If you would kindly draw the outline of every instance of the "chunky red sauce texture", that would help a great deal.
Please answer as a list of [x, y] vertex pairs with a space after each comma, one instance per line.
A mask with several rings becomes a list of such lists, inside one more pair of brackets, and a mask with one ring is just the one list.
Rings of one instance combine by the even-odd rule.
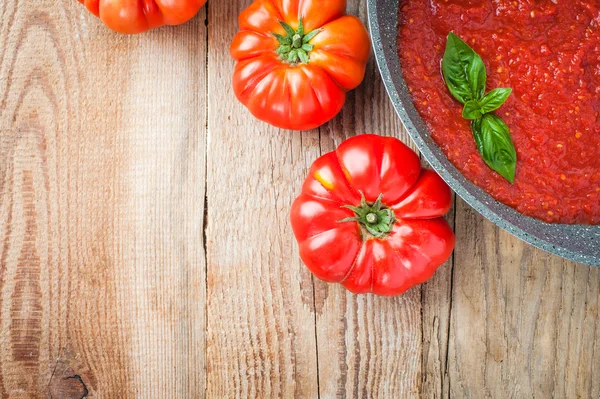
[[[500, 201], [527, 215], [555, 223], [600, 224], [600, 2], [596, 0], [401, 0], [398, 47], [405, 78], [417, 109], [427, 125], [435, 142], [439, 145], [454, 165], [469, 179]], [[511, 184], [486, 166], [477, 151], [469, 123], [461, 117], [462, 106], [449, 94], [441, 75], [441, 61], [445, 48], [447, 35], [452, 30], [483, 57], [488, 73], [488, 90], [499, 87], [512, 87], [513, 93], [505, 104], [496, 112], [509, 126], [517, 152], [517, 168], [515, 184]]]

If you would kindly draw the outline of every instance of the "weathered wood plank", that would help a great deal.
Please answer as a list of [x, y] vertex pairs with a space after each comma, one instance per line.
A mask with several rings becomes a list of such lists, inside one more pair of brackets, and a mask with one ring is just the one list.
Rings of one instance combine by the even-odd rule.
[[204, 392], [204, 285], [205, 275], [202, 226], [204, 196], [205, 86], [206, 32], [203, 15], [183, 27], [162, 29], [142, 36], [128, 37], [109, 32], [79, 4], [71, 0], [44, 0], [33, 2], [11, 0], [0, 2], [0, 261], [0, 392], [15, 398], [51, 397], [134, 397], [195, 397]]
[[[422, 360], [422, 386], [421, 397], [426, 398], [447, 398], [449, 394], [449, 378], [447, 372], [448, 341], [451, 311], [451, 295], [455, 253], [445, 264], [441, 266], [431, 279], [422, 286], [422, 334], [423, 339]], [[455, 211], [455, 205], [446, 217], [450, 225], [454, 227]]]
[[207, 171], [208, 213], [207, 246], [208, 262], [207, 397], [303, 397], [312, 398], [318, 395], [312, 284], [310, 274], [300, 262], [289, 222], [289, 208], [305, 176], [305, 136], [314, 140], [309, 149], [316, 146], [315, 133], [294, 133], [273, 128], [257, 120], [236, 100], [230, 83], [234, 64], [227, 51], [237, 28], [237, 15], [251, 3], [246, 0], [209, 3], [209, 84], [208, 167]]
[[600, 270], [564, 260], [535, 249], [489, 223], [463, 202], [458, 200], [456, 216], [457, 247], [455, 262], [448, 364], [451, 397], [596, 397], [600, 396], [599, 385], [594, 377], [600, 366], [599, 340], [600, 335], [599, 302]]
[[[331, 285], [315, 280], [316, 311], [320, 391], [322, 398], [342, 397], [353, 398], [372, 397], [389, 398], [416, 397], [420, 391], [421, 355], [421, 290], [417, 287], [398, 298], [379, 298], [371, 295], [363, 296], [352, 295], [339, 286]], [[394, 112], [381, 81], [374, 58], [371, 58], [363, 84], [348, 96], [348, 100], [341, 114], [321, 129], [321, 153], [332, 151], [344, 139], [361, 133], [373, 133], [398, 137], [407, 143], [411, 143]], [[362, 0], [351, 0], [348, 5], [348, 12], [358, 16], [366, 23], [366, 2]]]

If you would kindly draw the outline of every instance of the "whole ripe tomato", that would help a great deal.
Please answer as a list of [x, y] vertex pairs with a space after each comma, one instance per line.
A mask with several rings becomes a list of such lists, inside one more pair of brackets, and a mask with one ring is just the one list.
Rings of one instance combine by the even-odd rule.
[[363, 79], [367, 61], [370, 55], [370, 42], [365, 27], [359, 19], [345, 14], [346, 0], [255, 0], [239, 17], [240, 32], [235, 36], [230, 48], [231, 55], [237, 62], [233, 76], [233, 87], [236, 96], [250, 111], [257, 118], [278, 127], [297, 130], [308, 130], [319, 126], [331, 119], [341, 110], [346, 98], [346, 92], [358, 86]]
[[313, 164], [300, 194], [291, 207], [291, 222], [302, 260], [315, 276], [325, 281], [339, 283], [353, 293], [372, 293], [385, 296], [398, 295], [430, 278], [438, 267], [448, 259], [454, 249], [455, 239], [453, 231], [443, 217], [451, 206], [451, 190], [433, 170], [421, 169], [419, 157], [399, 140], [371, 135], [362, 135], [344, 141], [336, 150], [318, 158]]
[[101, 19], [104, 24], [113, 30], [122, 33], [133, 34], [142, 32], [165, 25], [176, 25], [184, 23], [188, 21], [196, 15], [200, 9], [206, 2], [206, 0], [77, 0], [81, 3], [85, 5], [88, 10]]

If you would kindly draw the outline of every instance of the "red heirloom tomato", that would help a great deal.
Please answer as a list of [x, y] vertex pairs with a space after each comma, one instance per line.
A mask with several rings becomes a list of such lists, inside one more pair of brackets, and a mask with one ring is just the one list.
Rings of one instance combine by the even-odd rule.
[[370, 42], [365, 27], [359, 19], [345, 14], [346, 0], [255, 0], [239, 17], [240, 32], [235, 36], [230, 48], [231, 56], [237, 61], [233, 77], [233, 87], [236, 96], [250, 111], [255, 117], [278, 127], [297, 130], [308, 130], [319, 126], [331, 119], [341, 110], [346, 98], [346, 92], [358, 86], [363, 79], [367, 60], [370, 54]]
[[165, 25], [177, 25], [186, 22], [195, 16], [200, 9], [206, 2], [206, 0], [77, 0], [86, 6], [88, 10], [101, 19], [103, 23], [111, 29], [118, 32], [132, 34], [142, 32]]
[[451, 190], [433, 170], [421, 169], [419, 157], [399, 140], [372, 135], [362, 135], [344, 141], [336, 150], [318, 158], [313, 164], [300, 194], [291, 207], [291, 222], [302, 260], [315, 276], [325, 281], [339, 283], [353, 293], [372, 293], [385, 296], [399, 295], [415, 285], [425, 282], [452, 253], [455, 242], [454, 233], [444, 218], [451, 205]]

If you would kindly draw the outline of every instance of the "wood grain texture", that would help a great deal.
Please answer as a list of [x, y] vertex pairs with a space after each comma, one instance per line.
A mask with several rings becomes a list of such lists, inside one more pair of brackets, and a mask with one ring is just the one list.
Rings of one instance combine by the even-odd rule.
[[[456, 251], [449, 260], [437, 270], [432, 278], [422, 285], [421, 295], [422, 309], [422, 379], [421, 396], [425, 398], [447, 398], [449, 394], [448, 355], [448, 345], [452, 300], [452, 292], [455, 256]], [[455, 226], [455, 219], [456, 209], [454, 203], [446, 218], [451, 226]]]
[[47, 397], [193, 397], [204, 391], [204, 358], [195, 354], [204, 352], [205, 271], [202, 238], [204, 192], [205, 90], [204, 61], [196, 55], [206, 53], [206, 32], [203, 15], [180, 29], [165, 29], [143, 36], [127, 37], [111, 33], [74, 0], [10, 1], [0, 2], [0, 289], [0, 396], [18, 398]]
[[598, 398], [600, 386], [596, 378], [600, 365], [599, 339], [600, 335], [599, 303], [600, 270], [569, 262], [535, 249], [489, 223], [463, 202], [458, 200], [456, 218], [457, 248], [455, 258], [448, 360], [450, 397], [497, 398], [562, 397]]
[[314, 397], [318, 395], [312, 284], [310, 274], [299, 260], [289, 221], [289, 208], [305, 176], [304, 136], [312, 134], [282, 131], [256, 120], [235, 98], [230, 82], [234, 64], [228, 52], [230, 42], [237, 30], [237, 15], [250, 3], [245, 0], [209, 3], [208, 166], [207, 170], [208, 216], [207, 243], [208, 337], [207, 356], [207, 397], [287, 397]]

